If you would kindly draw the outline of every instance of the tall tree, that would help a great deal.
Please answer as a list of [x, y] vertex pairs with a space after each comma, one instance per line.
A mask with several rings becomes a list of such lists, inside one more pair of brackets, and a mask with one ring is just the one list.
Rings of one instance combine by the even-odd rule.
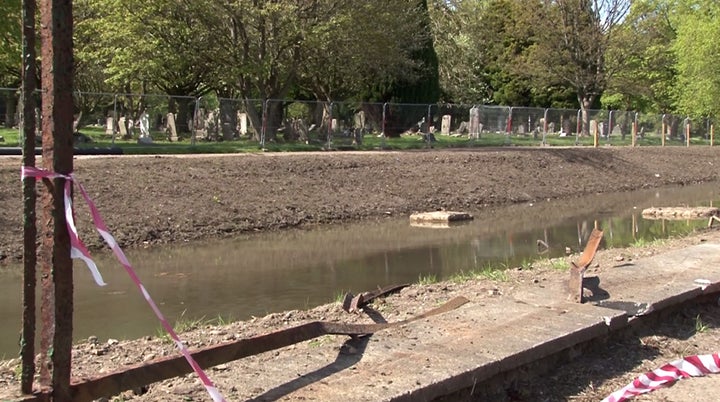
[[676, 38], [676, 32], [671, 19], [676, 7], [664, 0], [635, 0], [632, 5], [630, 12], [611, 42], [607, 53], [606, 62], [610, 70], [617, 72], [608, 78], [607, 90], [602, 99], [603, 106], [612, 109], [636, 110], [642, 112], [665, 113], [672, 112], [675, 105], [677, 82], [677, 60], [673, 45]]
[[[3, 21], [0, 25], [0, 87], [12, 88], [16, 88], [20, 86], [21, 78], [21, 0], [4, 0], [0, 2], [0, 14]], [[17, 93], [10, 91], [4, 90], [0, 92], [0, 102], [5, 103], [5, 115], [3, 119], [5, 123], [5, 127], [10, 128], [15, 124], [15, 114], [18, 101]]]
[[535, 41], [525, 54], [524, 65], [530, 77], [552, 84], [560, 82], [574, 89], [581, 109], [587, 110], [595, 106], [597, 101], [607, 86], [608, 78], [615, 73], [606, 63], [606, 56], [611, 42], [620, 24], [628, 13], [630, 0], [542, 0], [539, 4], [535, 2], [524, 2], [527, 9], [526, 15], [536, 15], [535, 26]]
[[720, 4], [712, 0], [684, 0], [679, 2], [679, 7], [674, 17], [677, 25], [677, 37], [673, 48], [677, 56], [677, 68], [679, 73], [678, 86], [678, 107], [679, 111], [691, 116], [720, 116], [720, 106], [717, 99], [720, 88], [720, 64], [718, 60], [720, 52]]
[[[204, 57], [200, 57], [205, 46], [212, 41], [207, 32], [200, 27], [192, 10], [185, 2], [172, 0], [157, 0], [150, 2], [142, 0], [77, 0], [77, 7], [83, 9], [84, 19], [78, 22], [77, 46], [79, 63], [93, 63], [106, 66], [103, 72], [114, 90], [122, 93], [142, 92], [153, 85], [171, 97], [171, 107], [178, 115], [177, 119], [179, 130], [187, 129], [188, 106], [192, 98], [208, 92], [209, 75], [211, 68]], [[135, 113], [139, 113], [142, 103], [136, 107]]]

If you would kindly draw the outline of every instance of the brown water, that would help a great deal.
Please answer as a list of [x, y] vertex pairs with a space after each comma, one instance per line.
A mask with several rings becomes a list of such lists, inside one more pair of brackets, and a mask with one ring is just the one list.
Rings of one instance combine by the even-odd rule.
[[[154, 250], [129, 250], [127, 254], [152, 297], [170, 321], [222, 318], [226, 320], [245, 319], [285, 310], [309, 308], [332, 301], [346, 291], [361, 292], [389, 284], [416, 282], [421, 277], [447, 278], [459, 272], [494, 267], [516, 267], [538, 258], [563, 256], [567, 246], [580, 251], [589, 232], [596, 223], [605, 230], [604, 247], [617, 247], [688, 232], [706, 225], [706, 221], [659, 221], [641, 219], [640, 212], [648, 206], [710, 205], [719, 198], [716, 184], [620, 194], [602, 194], [582, 199], [525, 204], [496, 210], [471, 211], [477, 218], [471, 223], [447, 229], [410, 228], [406, 218], [301, 231], [245, 236], [232, 240], [204, 244], [190, 243]], [[95, 258], [108, 285], [97, 288], [83, 264], [75, 263], [75, 339], [82, 339], [94, 334], [102, 340], [131, 338], [159, 334], [159, 323], [122, 268], [106, 253], [96, 253]], [[17, 356], [21, 313], [21, 267], [12, 266], [0, 272], [0, 358]], [[537, 245], [539, 239], [550, 244], [550, 251], [541, 255]]]

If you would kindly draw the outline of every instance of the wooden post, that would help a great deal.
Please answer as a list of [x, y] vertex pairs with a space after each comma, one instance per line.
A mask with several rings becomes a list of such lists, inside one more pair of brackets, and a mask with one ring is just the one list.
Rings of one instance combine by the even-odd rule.
[[711, 124], [710, 129], [710, 146], [713, 146], [714, 144], [714, 124]]
[[[41, 194], [42, 206], [41, 233], [42, 241], [41, 254], [42, 290], [41, 318], [43, 323], [41, 338], [41, 386], [52, 388], [53, 402], [71, 401], [70, 382], [73, 310], [73, 286], [72, 263], [70, 255], [70, 243], [64, 212], [64, 179], [43, 180], [46, 189]], [[41, 42], [42, 122], [42, 165], [46, 170], [69, 175], [73, 169], [73, 98], [72, 94], [73, 76], [73, 33], [72, 0], [41, 0]]]
[[687, 147], [690, 147], [690, 135], [691, 129], [690, 131], [691, 125], [689, 118], [686, 120], [685, 128], [686, 144]]
[[595, 148], [599, 147], [599, 129], [597, 121], [593, 121], [593, 131], [594, 129], [593, 143]]
[[664, 117], [663, 118], [661, 127], [661, 144], [664, 148], [665, 145], [666, 128], [667, 129]]
[[634, 122], [633, 120], [632, 129], [632, 133], [631, 146], [634, 147], [636, 146], [636, 139], [638, 132], [638, 128], [637, 117], [636, 115]]
[[[26, 394], [32, 393], [35, 370], [36, 291], [36, 277], [37, 253], [36, 242], [37, 235], [36, 220], [36, 180], [32, 178], [24, 178], [22, 183], [23, 199], [23, 242], [24, 246], [23, 261], [24, 265], [23, 284], [23, 293], [22, 332], [20, 356], [22, 361], [21, 376], [21, 391]], [[23, 166], [35, 167], [35, 132], [36, 128], [35, 113], [35, 91], [37, 87], [36, 79], [35, 22], [36, 4], [35, 0], [23, 0], [22, 15], [23, 30], [22, 53], [22, 90], [21, 123], [23, 127]]]

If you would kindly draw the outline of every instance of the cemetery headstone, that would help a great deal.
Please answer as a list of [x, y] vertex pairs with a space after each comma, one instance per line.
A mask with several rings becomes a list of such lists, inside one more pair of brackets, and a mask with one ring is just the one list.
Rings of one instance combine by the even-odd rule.
[[150, 126], [148, 113], [144, 112], [140, 117], [139, 121], [140, 135], [138, 139], [138, 143], [143, 144], [152, 144], [152, 139], [150, 135]]
[[441, 134], [444, 135], [449, 135], [451, 130], [452, 115], [444, 115], [442, 116], [441, 129]]
[[127, 127], [126, 123], [126, 119], [123, 115], [118, 121], [118, 124], [119, 132], [122, 138], [126, 138], [128, 135]]
[[113, 117], [107, 117], [106, 120], [106, 127], [105, 134], [108, 135], [113, 135], [114, 133], [114, 121]]
[[478, 107], [474, 107], [470, 109], [470, 117], [468, 130], [469, 130], [469, 138], [480, 139], [480, 133], [482, 129], [480, 122], [480, 111]]
[[238, 132], [242, 135], [246, 135], [248, 131], [248, 129], [247, 114], [241, 112], [237, 114], [238, 128]]
[[169, 141], [173, 142], [177, 142], [178, 141], [178, 137], [177, 130], [175, 122], [175, 117], [173, 113], [168, 113], [167, 116], [167, 130], [169, 138]]
[[590, 128], [590, 132], [589, 133], [591, 137], [594, 137], [598, 135], [598, 122], [595, 120], [591, 120], [589, 124]]

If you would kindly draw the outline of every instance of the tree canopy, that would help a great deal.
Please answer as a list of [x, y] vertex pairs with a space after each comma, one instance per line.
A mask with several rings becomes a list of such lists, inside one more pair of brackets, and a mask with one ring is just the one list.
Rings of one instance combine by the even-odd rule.
[[[96, 0], [75, 0], [76, 88], [84, 92], [149, 93], [196, 97], [212, 92], [218, 97], [244, 100], [293, 98], [324, 101], [339, 100], [416, 103], [444, 102], [546, 107], [618, 108], [702, 116], [719, 114], [716, 98], [720, 85], [717, 57], [720, 40], [720, 4], [711, 0], [404, 0], [395, 1], [307, 0]], [[20, 0], [0, 1], [0, 86], [20, 86]]]

